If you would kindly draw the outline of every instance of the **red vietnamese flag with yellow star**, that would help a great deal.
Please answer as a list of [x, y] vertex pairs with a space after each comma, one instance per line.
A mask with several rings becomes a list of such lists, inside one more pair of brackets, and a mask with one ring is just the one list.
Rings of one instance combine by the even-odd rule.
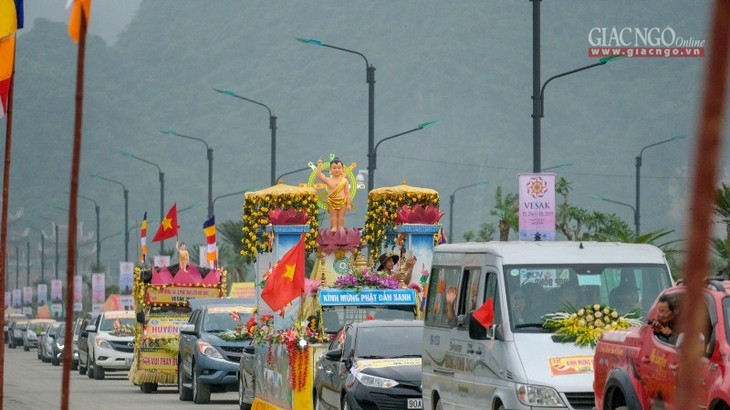
[[304, 234], [298, 243], [287, 252], [272, 269], [267, 279], [261, 294], [262, 299], [266, 302], [273, 311], [277, 311], [281, 309], [297, 297], [301, 296], [304, 290], [305, 252]]
[[174, 203], [167, 213], [166, 216], [161, 223], [153, 239], [153, 243], [154, 242], [165, 240], [174, 237], [178, 235], [177, 212], [176, 203]]

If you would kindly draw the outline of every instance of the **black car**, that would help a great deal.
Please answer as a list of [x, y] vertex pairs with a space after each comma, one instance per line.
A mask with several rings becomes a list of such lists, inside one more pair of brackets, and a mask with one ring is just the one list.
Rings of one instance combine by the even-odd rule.
[[314, 382], [314, 406], [318, 409], [422, 409], [421, 362], [423, 322], [414, 320], [367, 320], [362, 322], [345, 325], [330, 344], [329, 349], [318, 359], [315, 369], [316, 374]]

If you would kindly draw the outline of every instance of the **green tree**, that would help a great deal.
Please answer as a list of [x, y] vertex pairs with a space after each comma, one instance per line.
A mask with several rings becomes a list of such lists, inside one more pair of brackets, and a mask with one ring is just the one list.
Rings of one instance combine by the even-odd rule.
[[726, 246], [723, 259], [726, 265], [728, 264], [728, 258], [730, 255], [730, 186], [724, 183], [722, 183], [720, 188], [715, 191], [714, 210], [715, 215], [719, 217], [719, 222], [725, 224], [726, 233], [726, 237], [724, 242]]
[[[495, 194], [495, 207], [490, 211], [490, 215], [495, 216], [499, 218], [498, 225], [500, 241], [508, 241], [510, 229], [516, 233], [518, 232], [519, 218], [518, 212], [519, 208], [518, 202], [519, 198], [517, 194], [513, 193], [507, 193], [503, 199], [501, 186], [498, 186]], [[487, 228], [483, 223], [482, 230]]]
[[477, 234], [470, 230], [463, 233], [463, 237], [466, 242], [474, 240], [478, 242], [488, 242], [494, 240], [494, 236], [497, 230], [496, 226], [492, 223], [482, 223]]
[[250, 264], [246, 263], [244, 257], [240, 254], [243, 238], [243, 221], [229, 221], [224, 222], [217, 227], [217, 232], [224, 241], [219, 241], [218, 247], [219, 255], [219, 264], [227, 269], [231, 278], [230, 282], [237, 281], [255, 281], [255, 276], [250, 268]]
[[556, 225], [556, 229], [564, 235], [569, 240], [593, 240], [602, 241], [609, 240], [606, 238], [623, 234], [630, 234], [631, 230], [630, 226], [616, 215], [593, 211], [571, 205], [569, 201], [569, 195], [572, 188], [571, 183], [562, 176], [556, 184], [555, 190], [558, 195], [562, 197], [562, 202], [557, 206]]

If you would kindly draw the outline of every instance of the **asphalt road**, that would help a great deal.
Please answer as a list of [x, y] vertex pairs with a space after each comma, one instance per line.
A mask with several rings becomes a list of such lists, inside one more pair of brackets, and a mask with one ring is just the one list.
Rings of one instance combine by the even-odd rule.
[[[197, 405], [191, 402], [180, 402], [176, 386], [161, 386], [157, 392], [146, 394], [128, 381], [126, 372], [108, 372], [105, 380], [93, 380], [84, 375], [79, 375], [77, 371], [72, 371], [70, 377], [70, 392], [69, 409], [126, 409], [152, 408], [156, 410], [175, 409], [238, 409], [237, 392], [212, 393], [210, 405]], [[36, 351], [25, 352], [22, 348], [16, 349], [8, 349], [6, 344], [5, 348], [3, 408], [13, 410], [57, 409], [61, 407], [62, 366], [53, 366], [49, 363], [43, 363], [37, 359]]]

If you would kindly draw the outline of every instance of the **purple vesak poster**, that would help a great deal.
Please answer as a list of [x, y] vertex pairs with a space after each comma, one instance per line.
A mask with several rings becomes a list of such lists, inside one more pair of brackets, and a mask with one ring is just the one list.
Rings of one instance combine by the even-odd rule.
[[97, 315], [105, 301], [105, 273], [92, 273], [92, 312]]
[[519, 185], [519, 239], [529, 241], [555, 240], [555, 219], [556, 215], [555, 200], [555, 173], [542, 173], [540, 174], [522, 174], [518, 175]]
[[82, 277], [79, 275], [74, 275], [74, 286], [73, 308], [74, 312], [83, 312], [82, 293]]

